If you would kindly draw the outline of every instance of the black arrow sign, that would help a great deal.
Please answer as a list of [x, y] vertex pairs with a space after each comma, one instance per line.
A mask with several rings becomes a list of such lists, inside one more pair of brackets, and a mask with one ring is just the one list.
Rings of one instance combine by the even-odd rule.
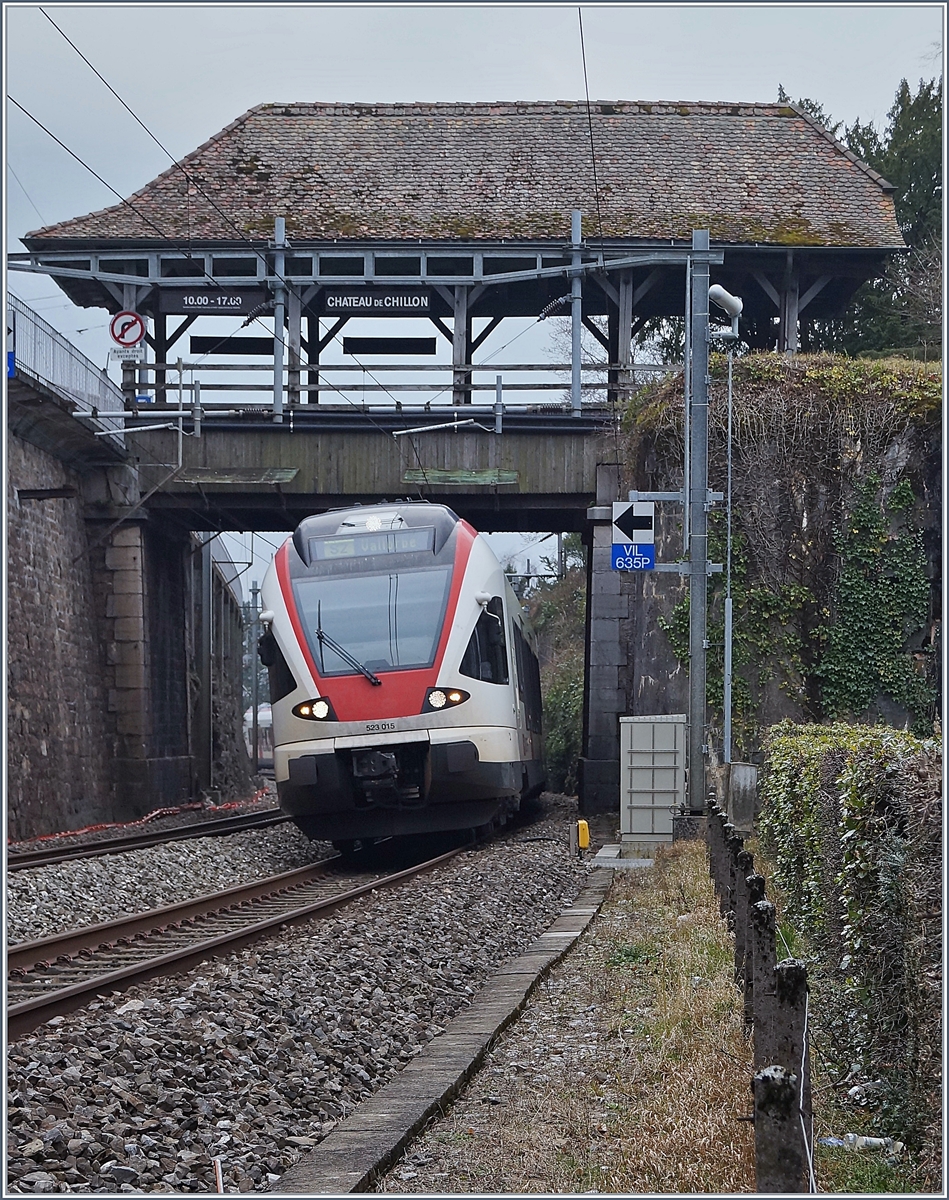
[[617, 519], [613, 523], [619, 530], [627, 536], [632, 543], [636, 542], [636, 531], [653, 531], [653, 515], [636, 515], [631, 507]]

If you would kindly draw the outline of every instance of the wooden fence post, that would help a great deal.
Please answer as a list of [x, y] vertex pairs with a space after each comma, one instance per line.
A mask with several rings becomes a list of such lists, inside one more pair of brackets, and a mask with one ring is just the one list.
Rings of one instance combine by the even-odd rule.
[[735, 856], [734, 888], [735, 936], [735, 981], [738, 986], [744, 987], [744, 982], [750, 966], [751, 954], [750, 946], [751, 940], [747, 878], [753, 870], [753, 855], [745, 849], [740, 849]]
[[710, 873], [713, 881], [716, 896], [720, 898], [722, 885], [721, 860], [721, 811], [716, 803], [710, 801], [706, 826], [710, 860]]
[[729, 919], [729, 927], [733, 929], [734, 897], [734, 865], [735, 855], [742, 846], [743, 842], [730, 822], [725, 821], [722, 827], [723, 841], [723, 893], [721, 899], [721, 914]]
[[744, 1025], [747, 1034], [754, 1028], [755, 941], [752, 907], [765, 899], [765, 880], [761, 875], [751, 872], [746, 878], [747, 892], [746, 897], [747, 929], [745, 953], [744, 988]]
[[773, 1064], [774, 976], [776, 957], [775, 934], [775, 908], [768, 900], [755, 902], [751, 907], [753, 946], [753, 989], [754, 1067], [756, 1071]]
[[781, 1065], [771, 1065], [756, 1072], [753, 1084], [754, 1104], [755, 1158], [756, 1193], [796, 1194], [806, 1191], [806, 1161], [797, 1105], [797, 1077]]
[[807, 1042], [807, 970], [803, 961], [788, 959], [777, 964], [775, 971], [775, 989], [773, 1040], [773, 1062], [787, 1069], [796, 1078], [795, 1095], [799, 1118], [797, 1130], [805, 1154], [812, 1145], [812, 1111], [809, 1060]]

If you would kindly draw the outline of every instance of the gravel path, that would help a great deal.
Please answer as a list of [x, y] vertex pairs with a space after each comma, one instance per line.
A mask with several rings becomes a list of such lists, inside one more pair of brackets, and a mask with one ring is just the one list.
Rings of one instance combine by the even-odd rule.
[[704, 847], [691, 842], [657, 868], [616, 871], [610, 895], [587, 932], [533, 993], [521, 1015], [501, 1036], [477, 1075], [444, 1116], [434, 1119], [372, 1191], [421, 1195], [498, 1194], [730, 1195], [754, 1190], [753, 1131], [746, 1119], [750, 1108], [751, 1049], [743, 1030], [742, 1000], [733, 979], [733, 944], [707, 876]]
[[[499, 843], [465, 852], [430, 874], [394, 889], [365, 897], [340, 916], [292, 929], [236, 954], [173, 978], [153, 981], [52, 1022], [10, 1046], [8, 1056], [8, 1167], [12, 1192], [214, 1192], [214, 1158], [219, 1157], [226, 1191], [266, 1191], [296, 1159], [442, 1031], [500, 963], [523, 950], [580, 889], [588, 868], [568, 854], [567, 821], [576, 815], [575, 803], [548, 797], [546, 820]], [[163, 848], [190, 857], [193, 842]]]

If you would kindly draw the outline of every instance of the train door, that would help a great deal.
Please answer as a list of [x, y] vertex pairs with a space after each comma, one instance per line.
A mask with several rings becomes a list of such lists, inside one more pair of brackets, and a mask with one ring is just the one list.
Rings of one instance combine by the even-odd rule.
[[531, 749], [526, 707], [526, 678], [524, 658], [522, 651], [523, 636], [518, 618], [515, 614], [515, 606], [520, 604], [512, 590], [507, 592], [506, 600], [508, 639], [513, 716], [515, 728], [517, 732], [517, 754], [522, 763], [529, 760]]

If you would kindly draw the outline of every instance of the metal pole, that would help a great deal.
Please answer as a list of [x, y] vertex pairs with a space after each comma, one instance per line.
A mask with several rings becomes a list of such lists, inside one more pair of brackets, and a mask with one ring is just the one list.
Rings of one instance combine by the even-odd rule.
[[276, 217], [274, 228], [275, 262], [274, 307], [274, 351], [273, 420], [278, 423], [283, 422], [283, 364], [285, 305], [285, 293], [283, 282], [285, 267], [285, 248], [286, 244], [285, 221], [284, 217]]
[[196, 439], [201, 437], [201, 430], [202, 414], [200, 390], [200, 381], [195, 378], [192, 388], [192, 407], [193, 429], [193, 435]]
[[[708, 371], [709, 263], [703, 254], [692, 266], [691, 343], [692, 356], [690, 436], [690, 490], [688, 500], [690, 523], [690, 609], [689, 808], [696, 815], [704, 810], [706, 797], [705, 778], [707, 575], [708, 431]], [[694, 252], [709, 250], [709, 234], [707, 230], [694, 230], [692, 243]]]
[[257, 655], [257, 637], [259, 606], [258, 600], [259, 592], [258, 582], [254, 580], [251, 587], [252, 607], [251, 636], [251, 660], [253, 665], [252, 686], [252, 751], [253, 771], [256, 776], [258, 771], [259, 755], [258, 711], [259, 699], [259, 665]]
[[503, 405], [502, 375], [496, 375], [496, 382], [495, 421], [495, 434], [502, 434]]
[[684, 447], [683, 502], [683, 555], [687, 556], [689, 552], [690, 523], [689, 516], [690, 476], [690, 451], [691, 383], [692, 370], [691, 353], [692, 272], [692, 261], [690, 256], [686, 262], [685, 311], [686, 315], [684, 339]]
[[199, 687], [196, 750], [198, 782], [201, 790], [206, 791], [211, 787], [212, 779], [212, 596], [212, 553], [211, 542], [212, 534], [208, 533], [204, 538], [201, 553], [201, 585], [199, 605], [200, 618], [199, 673]]
[[732, 528], [732, 372], [733, 354], [729, 348], [728, 358], [727, 437], [727, 497], [726, 510], [727, 532], [725, 620], [724, 641], [724, 693], [723, 697], [724, 719], [723, 756], [725, 763], [731, 763], [732, 721], [732, 609], [731, 584]]
[[[582, 318], [582, 287], [579, 273], [573, 276], [571, 283], [572, 356], [571, 404], [574, 415], [579, 415], [581, 410], [581, 340]], [[573, 210], [571, 221], [571, 237], [573, 249], [572, 266], [578, 269], [582, 263], [581, 251], [582, 237], [581, 210]]]

